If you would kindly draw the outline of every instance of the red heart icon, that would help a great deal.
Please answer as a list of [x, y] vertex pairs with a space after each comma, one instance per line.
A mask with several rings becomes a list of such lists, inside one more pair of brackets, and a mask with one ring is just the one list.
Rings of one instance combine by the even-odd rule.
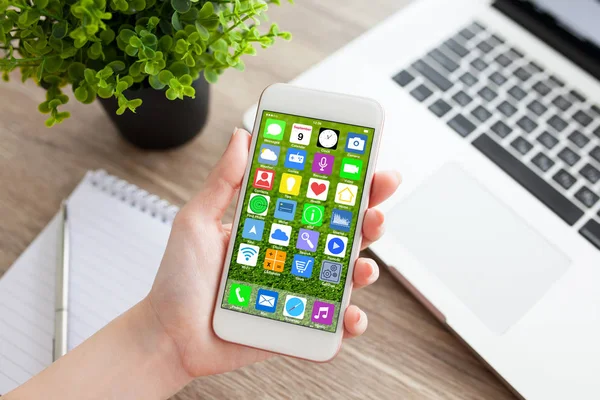
[[324, 183], [320, 183], [314, 182], [310, 185], [311, 189], [317, 196], [324, 192], [326, 190], [326, 186]]

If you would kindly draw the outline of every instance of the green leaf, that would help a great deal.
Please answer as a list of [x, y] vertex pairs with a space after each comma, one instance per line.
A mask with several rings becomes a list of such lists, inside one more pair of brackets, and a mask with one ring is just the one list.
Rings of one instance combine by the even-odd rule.
[[150, 86], [157, 90], [161, 90], [167, 85], [163, 83], [162, 83], [159, 78], [158, 75], [152, 75], [151, 77], [150, 75], [148, 79]]
[[180, 77], [186, 74], [190, 73], [188, 66], [181, 62], [176, 62], [171, 65], [169, 69], [173, 74], [176, 77]]
[[189, 75], [187, 74], [180, 77], [179, 80], [180, 83], [185, 86], [190, 86], [192, 83], [192, 77]]
[[141, 52], [143, 56], [147, 59], [153, 59], [155, 56], [156, 52], [150, 48], [146, 47], [144, 48], [143, 48]]
[[201, 9], [199, 13], [198, 18], [203, 19], [207, 19], [214, 16], [214, 7], [212, 3], [210, 2], [206, 2]]
[[161, 83], [165, 85], [169, 83], [170, 80], [174, 78], [174, 76], [171, 71], [167, 70], [163, 70], [158, 74], [158, 78]]
[[179, 16], [180, 21], [188, 22], [190, 23], [196, 20], [198, 16], [199, 11], [195, 8], [191, 8], [191, 9], [184, 13]]
[[143, 47], [143, 44], [140, 38], [136, 36], [132, 36], [129, 41], [129, 45], [133, 47], [138, 48]]
[[173, 100], [177, 99], [178, 95], [176, 91], [170, 88], [165, 92], [166, 96], [169, 100]]
[[223, 39], [222, 38], [216, 41], [210, 46], [213, 51], [220, 51], [227, 52], [228, 48], [228, 46], [227, 42]]
[[158, 42], [157, 38], [156, 36], [152, 34], [149, 34], [145, 36], [141, 40], [144, 46], [147, 46], [155, 49]]
[[83, 85], [81, 86], [79, 86], [74, 92], [75, 97], [78, 101], [83, 102], [87, 99], [88, 95], [88, 92], [85, 86]]
[[111, 86], [113, 85], [110, 85], [104, 88], [99, 88], [97, 94], [100, 98], [104, 98], [105, 99], [112, 97], [114, 94], [114, 88]]
[[112, 29], [108, 28], [104, 30], [99, 34], [99, 37], [102, 41], [104, 45], [107, 45], [111, 43], [115, 38], [115, 33]]
[[135, 36], [136, 36], [136, 34], [133, 30], [129, 29], [123, 29], [121, 30], [120, 31], [118, 37], [126, 43], [129, 43], [130, 39]]
[[47, 6], [49, 1], [47, 0], [35, 0], [34, 2], [35, 6], [39, 9], [45, 9]]
[[171, 36], [164, 36], [159, 39], [158, 44], [158, 49], [166, 53], [167, 52], [171, 49], [173, 44], [173, 40]]
[[142, 65], [140, 62], [136, 62], [130, 66], [129, 70], [129, 74], [133, 76], [134, 77], [141, 75], [141, 71]]
[[[210, 36], [209, 32], [200, 22], [196, 21], [195, 24], [197, 30], [202, 40], [208, 40], [209, 36]], [[211, 3], [206, 3], [209, 4]]]
[[174, 12], [171, 19], [171, 23], [174, 29], [178, 31], [179, 31], [183, 29], [183, 28], [179, 19], [179, 14], [176, 12]]
[[240, 61], [232, 67], [240, 71], [244, 71], [245, 69], [245, 65], [243, 61], [242, 60], [238, 60]]
[[171, 25], [168, 21], [164, 20], [161, 20], [159, 23], [159, 27], [162, 32], [166, 35], [171, 35], [173, 32], [173, 25]]
[[218, 74], [211, 68], [205, 68], [204, 73], [204, 77], [208, 83], [216, 83], [218, 80]]
[[63, 60], [58, 56], [51, 56], [45, 58], [45, 70], [50, 73], [53, 73], [59, 70], [63, 63]]
[[45, 114], [50, 113], [51, 110], [50, 109], [48, 105], [48, 101], [45, 101], [40, 104], [39, 103], [38, 109], [40, 112]]
[[126, 65], [124, 62], [116, 60], [109, 63], [108, 66], [109, 67], [116, 73], [118, 73], [124, 71], [126, 67]]
[[84, 79], [84, 75], [85, 65], [82, 63], [76, 62], [69, 64], [68, 71], [68, 75], [70, 80], [74, 82], [80, 81]]
[[171, 0], [171, 5], [173, 9], [182, 14], [185, 13], [190, 10], [191, 6], [191, 1], [189, 0]]
[[61, 39], [65, 37], [67, 35], [68, 29], [68, 25], [67, 21], [60, 21], [52, 26], [52, 36], [57, 39]]
[[136, 56], [138, 52], [138, 49], [130, 45], [127, 45], [125, 49], [125, 53], [130, 56]]

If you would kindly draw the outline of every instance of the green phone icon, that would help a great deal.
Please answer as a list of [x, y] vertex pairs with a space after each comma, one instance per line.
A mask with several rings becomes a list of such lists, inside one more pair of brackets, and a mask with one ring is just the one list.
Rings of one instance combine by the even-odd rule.
[[282, 140], [284, 135], [286, 126], [286, 121], [280, 120], [270, 118], [266, 120], [266, 121], [263, 133], [263, 137], [268, 139], [277, 140]]
[[363, 161], [358, 159], [350, 158], [343, 158], [340, 169], [340, 177], [353, 180], [359, 180], [361, 176], [362, 167], [363, 165]]
[[302, 223], [315, 226], [321, 226], [323, 221], [324, 213], [324, 207], [320, 205], [310, 204], [304, 204], [302, 216]]
[[243, 307], [248, 307], [250, 300], [251, 291], [251, 287], [246, 285], [237, 284], [233, 283], [230, 288], [228, 301], [231, 305]]

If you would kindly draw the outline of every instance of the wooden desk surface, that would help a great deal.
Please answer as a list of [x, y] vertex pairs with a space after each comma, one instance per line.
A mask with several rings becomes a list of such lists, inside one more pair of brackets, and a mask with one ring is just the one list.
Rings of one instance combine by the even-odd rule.
[[[44, 92], [31, 83], [22, 86], [15, 73], [10, 83], [0, 82], [0, 273], [2, 275], [57, 211], [61, 200], [71, 192], [88, 169], [103, 168], [177, 204], [183, 204], [190, 196], [201, 188], [209, 170], [223, 151], [234, 126], [241, 126], [241, 114], [257, 100], [262, 89], [273, 82], [288, 81], [405, 5], [407, 0], [305, 0], [271, 9], [271, 19], [294, 34], [293, 42], [282, 42], [253, 58], [246, 58], [247, 72], [228, 71], [213, 88], [209, 122], [202, 135], [185, 147], [175, 151], [150, 153], [137, 150], [122, 140], [98, 104], [85, 106], [72, 100], [68, 106], [73, 118], [56, 128], [46, 129], [43, 124], [45, 117], [37, 113], [37, 105], [44, 99]], [[452, 335], [446, 330], [383, 269], [379, 283], [353, 294], [353, 300], [369, 314], [370, 328], [363, 337], [345, 343], [339, 356], [329, 364], [317, 364], [281, 357], [225, 375], [197, 379], [174, 398], [181, 400], [193, 399], [320, 398], [437, 399], [513, 399], [512, 394]]]

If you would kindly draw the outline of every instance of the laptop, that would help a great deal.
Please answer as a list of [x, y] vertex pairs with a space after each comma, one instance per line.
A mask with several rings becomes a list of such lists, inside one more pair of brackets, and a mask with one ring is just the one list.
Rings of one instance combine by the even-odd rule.
[[[519, 395], [528, 399], [600, 399], [600, 22], [599, 0], [497, 0], [422, 0], [413, 3], [294, 80], [296, 85], [369, 96], [378, 99], [387, 111], [378, 169], [399, 169], [405, 178], [398, 194], [383, 206], [387, 223], [387, 235], [370, 248], [442, 322], [455, 332]], [[252, 127], [256, 109], [250, 109], [245, 116], [245, 126]]]

